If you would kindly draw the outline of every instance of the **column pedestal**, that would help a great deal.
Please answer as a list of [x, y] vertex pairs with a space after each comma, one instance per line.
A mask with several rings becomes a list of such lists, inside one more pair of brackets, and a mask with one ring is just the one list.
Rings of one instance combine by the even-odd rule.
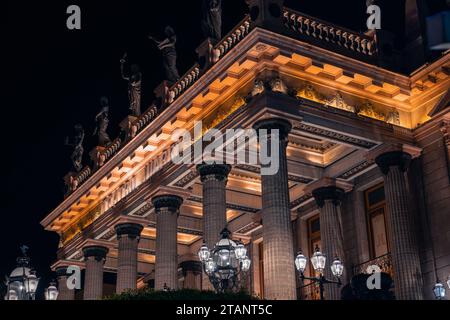
[[202, 274], [203, 273], [202, 268], [201, 262], [197, 261], [186, 261], [180, 264], [184, 277], [184, 289], [190, 289], [201, 290], [201, 286]]

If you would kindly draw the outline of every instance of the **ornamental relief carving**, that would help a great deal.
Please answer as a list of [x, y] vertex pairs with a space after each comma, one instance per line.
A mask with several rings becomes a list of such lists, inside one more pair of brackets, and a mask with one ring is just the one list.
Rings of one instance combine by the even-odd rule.
[[70, 227], [60, 235], [60, 240], [63, 245], [70, 241], [72, 239], [78, 234], [82, 232], [83, 230], [89, 226], [99, 217], [101, 213], [100, 210], [100, 206], [97, 206], [85, 215], [75, 224]]
[[295, 96], [299, 99], [304, 99], [320, 103], [328, 107], [332, 107], [357, 114], [357, 115], [364, 116], [382, 121], [391, 124], [400, 125], [400, 113], [394, 108], [386, 110], [374, 105], [372, 102], [366, 100], [352, 104], [347, 102], [342, 93], [338, 91], [334, 95], [328, 96], [320, 91], [312, 84], [308, 82], [304, 82], [301, 86], [295, 90], [296, 92]]
[[203, 120], [203, 133], [204, 133], [211, 129], [216, 127], [227, 118], [236, 111], [242, 107], [246, 105], [246, 101], [242, 96], [237, 96], [234, 100], [232, 104], [227, 106], [226, 104], [219, 107], [212, 115], [207, 118]]
[[245, 97], [240, 95], [236, 96], [232, 102], [227, 102], [222, 105], [212, 114], [203, 120], [203, 132], [216, 127], [222, 122], [233, 114], [233, 113], [249, 103], [253, 98], [261, 94], [267, 90], [274, 92], [293, 96], [299, 99], [304, 99], [316, 102], [328, 107], [339, 109], [359, 115], [382, 121], [394, 125], [400, 125], [400, 113], [394, 108], [387, 110], [377, 106], [368, 100], [357, 102], [353, 104], [348, 102], [342, 93], [339, 91], [332, 95], [326, 94], [321, 92], [311, 83], [307, 81], [303, 81], [299, 87], [295, 89], [290, 88], [280, 76], [274, 77], [269, 77], [264, 80], [260, 78], [256, 79], [251, 89]]

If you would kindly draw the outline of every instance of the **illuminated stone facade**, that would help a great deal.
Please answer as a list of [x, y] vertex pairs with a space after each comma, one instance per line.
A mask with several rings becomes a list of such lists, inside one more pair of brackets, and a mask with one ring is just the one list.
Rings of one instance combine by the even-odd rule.
[[[234, 238], [242, 240], [250, 249], [252, 265], [249, 283], [253, 293], [268, 299], [303, 299], [316, 297], [312, 286], [302, 289], [294, 269], [295, 252], [301, 249], [305, 255], [312, 256], [313, 234], [318, 234], [325, 255], [338, 255], [345, 264], [344, 284], [371, 264], [376, 264], [393, 276], [397, 299], [430, 299], [435, 280], [434, 260], [441, 281], [450, 275], [450, 154], [449, 131], [450, 115], [448, 92], [450, 84], [450, 54], [444, 54], [408, 76], [377, 65], [382, 57], [375, 33], [359, 34], [282, 7], [278, 16], [266, 7], [283, 1], [250, 1], [251, 6], [261, 6], [260, 15], [247, 17], [220, 42], [201, 52], [207, 63], [203, 66], [196, 65], [171, 87], [165, 81], [156, 91], [162, 103], [150, 106], [139, 118], [130, 119], [126, 140], [116, 139], [108, 148], [97, 148], [91, 153], [94, 163], [75, 176], [66, 177], [69, 192], [63, 202], [41, 222], [46, 230], [59, 233], [61, 240], [55, 271], [73, 264], [86, 269], [84, 295], [86, 299], [97, 299], [103, 294], [98, 281], [102, 271], [117, 274], [117, 293], [154, 282], [159, 290], [166, 284], [173, 288], [209, 288], [199, 269], [197, 252], [204, 240], [210, 243], [227, 221]], [[209, 174], [193, 165], [176, 165], [171, 162], [172, 134], [178, 129], [192, 130], [196, 120], [203, 120], [204, 129], [249, 128], [274, 119], [282, 126], [289, 126], [280, 149], [281, 171], [274, 177], [261, 176], [259, 165], [235, 165], [219, 174]], [[374, 242], [373, 236], [384, 236], [376, 216], [369, 216], [368, 190], [384, 184], [386, 248]], [[327, 299], [340, 299], [340, 291], [327, 286], [325, 293]], [[320, 218], [320, 231], [311, 222], [314, 217]], [[71, 291], [62, 295], [68, 299], [75, 297]], [[164, 234], [158, 234], [158, 227], [163, 228]], [[380, 257], [376, 250], [386, 250]], [[157, 201], [162, 195], [167, 201]]]

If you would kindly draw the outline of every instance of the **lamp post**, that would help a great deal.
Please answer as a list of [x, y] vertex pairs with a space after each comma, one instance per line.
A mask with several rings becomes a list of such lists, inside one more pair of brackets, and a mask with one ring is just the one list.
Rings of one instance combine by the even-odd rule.
[[307, 263], [307, 257], [300, 252], [297, 256], [295, 260], [295, 265], [297, 270], [299, 271], [302, 282], [305, 280], [309, 280], [315, 283], [319, 283], [320, 295], [320, 299], [324, 301], [324, 284], [334, 284], [340, 287], [342, 283], [340, 279], [343, 273], [344, 269], [343, 264], [339, 258], [335, 258], [332, 263], [330, 267], [333, 275], [337, 278], [337, 281], [331, 280], [326, 278], [323, 274], [326, 264], [326, 256], [322, 253], [320, 251], [318, 247], [316, 247], [315, 252], [310, 260], [314, 270], [318, 276], [314, 277], [306, 277], [304, 273]]
[[217, 292], [223, 292], [232, 291], [238, 287], [240, 275], [249, 271], [251, 263], [251, 261], [247, 256], [247, 250], [243, 243], [234, 241], [230, 239], [231, 233], [226, 227], [221, 233], [221, 239], [216, 244], [211, 252], [205, 244], [203, 244], [198, 253], [199, 258], [202, 263], [203, 269]]
[[7, 280], [7, 294], [5, 298], [7, 300], [35, 300], [35, 296], [38, 285], [40, 279], [36, 276], [36, 272], [31, 268], [31, 261], [27, 254], [28, 247], [22, 245], [21, 249], [22, 253], [22, 257], [16, 258], [17, 266], [11, 273]]

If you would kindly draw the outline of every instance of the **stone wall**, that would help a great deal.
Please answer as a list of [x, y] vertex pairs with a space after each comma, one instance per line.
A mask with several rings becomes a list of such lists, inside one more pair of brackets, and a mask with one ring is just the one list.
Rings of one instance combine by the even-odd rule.
[[435, 256], [438, 275], [441, 281], [445, 282], [450, 274], [450, 184], [448, 166], [446, 155], [446, 146], [441, 132], [439, 126], [435, 126], [426, 132], [419, 132], [417, 139], [418, 146], [423, 147], [423, 153], [420, 159], [414, 161], [411, 170], [409, 174], [413, 181], [412, 185], [416, 187], [415, 194], [417, 197], [419, 212], [419, 223], [423, 226], [421, 234], [421, 252], [422, 268], [424, 280], [424, 293], [426, 299], [433, 299], [432, 289], [435, 283], [435, 278], [433, 260], [433, 248]]

